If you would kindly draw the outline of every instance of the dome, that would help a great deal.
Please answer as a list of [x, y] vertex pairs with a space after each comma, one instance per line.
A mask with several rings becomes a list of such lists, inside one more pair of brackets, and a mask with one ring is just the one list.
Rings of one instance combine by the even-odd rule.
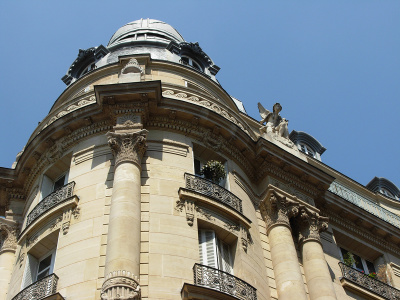
[[183, 37], [179, 34], [177, 30], [170, 25], [164, 22], [158, 20], [150, 19], [141, 19], [129, 23], [123, 26], [117, 30], [111, 38], [107, 46], [109, 49], [113, 49], [117, 48], [131, 44], [146, 44], [150, 43], [157, 44], [168, 44], [172, 41], [179, 43], [184, 41]]

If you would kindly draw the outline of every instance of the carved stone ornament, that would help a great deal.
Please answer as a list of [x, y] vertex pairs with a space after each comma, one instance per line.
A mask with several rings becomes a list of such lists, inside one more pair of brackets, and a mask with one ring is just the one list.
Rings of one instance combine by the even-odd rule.
[[[269, 137], [276, 140], [289, 147], [295, 149], [294, 144], [289, 138], [288, 124], [289, 120], [281, 117], [279, 113], [282, 109], [282, 107], [279, 103], [275, 103], [273, 107], [273, 111], [271, 112], [266, 109], [259, 102], [258, 104], [259, 112], [262, 119], [259, 123], [263, 125], [260, 128], [260, 133], [264, 138]], [[264, 121], [266, 124], [264, 127]]]
[[118, 270], [120, 271], [115, 271], [107, 275], [102, 287], [101, 300], [137, 300], [141, 299], [141, 289], [137, 277], [130, 272], [123, 270]]
[[115, 166], [116, 166], [123, 162], [131, 162], [137, 164], [140, 168], [142, 158], [147, 148], [146, 141], [147, 133], [148, 131], [144, 129], [133, 132], [109, 132], [105, 135], [108, 137], [108, 142], [113, 154], [115, 158]]
[[298, 232], [298, 237], [300, 245], [308, 241], [315, 241], [320, 243], [320, 232], [328, 230], [328, 222], [329, 218], [320, 216], [318, 213], [310, 211], [305, 208], [301, 208], [300, 212], [296, 219], [296, 225]]
[[260, 211], [266, 223], [267, 229], [267, 235], [273, 226], [285, 226], [290, 228], [289, 218], [296, 216], [299, 212], [299, 203], [288, 199], [284, 196], [279, 194], [274, 190], [270, 190], [267, 194], [266, 198], [260, 203]]
[[140, 66], [137, 60], [133, 58], [128, 61], [128, 62], [123, 68], [121, 72], [122, 74], [135, 73], [143, 73], [143, 69]]
[[18, 227], [17, 225], [13, 226], [8, 225], [4, 224], [0, 224], [0, 252], [7, 251], [11, 251], [15, 252], [16, 250], [17, 245]]
[[187, 222], [189, 226], [193, 226], [195, 214], [195, 205], [193, 201], [188, 200], [186, 201], [185, 202], [186, 216]]

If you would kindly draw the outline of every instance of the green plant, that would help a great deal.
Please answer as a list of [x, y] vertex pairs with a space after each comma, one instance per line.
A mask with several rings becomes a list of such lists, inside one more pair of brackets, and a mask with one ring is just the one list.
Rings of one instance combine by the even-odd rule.
[[355, 262], [355, 261], [352, 254], [349, 252], [348, 252], [343, 255], [343, 260], [344, 264], [350, 267], [353, 267], [353, 265]]
[[376, 279], [377, 275], [375, 272], [372, 272], [368, 274], [368, 277], [375, 279]]
[[201, 169], [199, 174], [204, 175], [205, 178], [210, 180], [217, 184], [219, 183], [221, 179], [225, 178], [226, 175], [224, 166], [221, 162], [213, 160], [209, 160]]

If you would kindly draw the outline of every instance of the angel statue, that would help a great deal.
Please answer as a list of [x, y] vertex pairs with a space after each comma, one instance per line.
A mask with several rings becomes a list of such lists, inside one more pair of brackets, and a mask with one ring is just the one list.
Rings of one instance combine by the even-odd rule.
[[261, 103], [258, 103], [258, 107], [261, 118], [260, 125], [266, 123], [266, 125], [260, 128], [260, 132], [263, 136], [265, 134], [272, 137], [277, 139], [288, 146], [292, 146], [293, 144], [289, 139], [288, 124], [288, 120], [281, 117], [279, 113], [282, 109], [281, 103], [275, 103], [273, 107], [273, 113], [264, 108]]

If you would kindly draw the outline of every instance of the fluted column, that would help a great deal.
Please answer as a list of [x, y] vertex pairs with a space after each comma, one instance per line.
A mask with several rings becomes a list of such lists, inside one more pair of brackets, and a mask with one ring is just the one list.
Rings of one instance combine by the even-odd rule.
[[320, 240], [320, 232], [326, 230], [328, 227], [328, 218], [320, 216], [318, 213], [302, 208], [296, 219], [296, 226], [299, 231], [299, 245], [301, 249], [304, 270], [310, 298], [310, 300], [330, 300], [337, 299], [334, 289], [333, 284]]
[[1, 220], [0, 225], [0, 300], [5, 300], [9, 288], [9, 284], [15, 259], [15, 255], [17, 244], [17, 238], [18, 230], [17, 225], [9, 225], [2, 223], [6, 220]]
[[281, 195], [272, 188], [267, 193], [266, 198], [261, 202], [260, 207], [261, 212], [266, 223], [272, 261], [275, 277], [277, 291], [279, 300], [289, 300], [293, 299], [300, 300], [307, 300], [307, 297], [296, 251], [290, 227], [289, 218], [298, 214], [299, 210], [299, 204], [286, 198], [285, 196]]
[[113, 153], [115, 160], [114, 178], [109, 221], [105, 270], [105, 279], [102, 289], [102, 299], [140, 299], [140, 288], [138, 280], [140, 263], [140, 229], [141, 209], [140, 205], [141, 189], [141, 162], [143, 155], [146, 150], [146, 142], [147, 130], [137, 128], [127, 128], [126, 126], [120, 131], [116, 125], [114, 132], [107, 133], [108, 141]]

